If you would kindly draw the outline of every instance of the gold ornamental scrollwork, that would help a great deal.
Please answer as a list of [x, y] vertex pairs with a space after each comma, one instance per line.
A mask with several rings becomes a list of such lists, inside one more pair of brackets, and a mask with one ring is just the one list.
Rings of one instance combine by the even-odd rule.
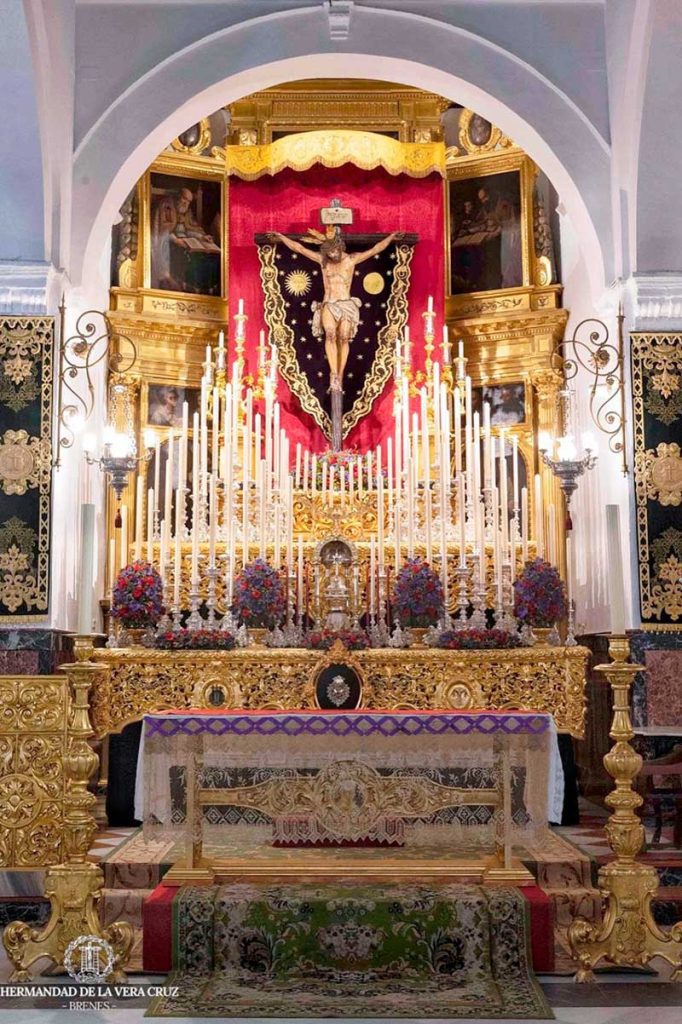
[[658, 502], [664, 506], [679, 506], [682, 502], [682, 459], [680, 446], [674, 442], [669, 444], [663, 443], [659, 444], [655, 450], [649, 450], [644, 453], [641, 466], [647, 491], [647, 498]]
[[0, 485], [6, 495], [24, 495], [28, 489], [39, 487], [46, 476], [49, 481], [51, 452], [50, 443], [37, 437], [30, 437], [24, 429], [16, 431], [6, 430], [0, 440]]
[[[396, 262], [393, 271], [393, 280], [386, 310], [386, 323], [378, 330], [376, 351], [373, 364], [351, 409], [343, 414], [343, 438], [370, 412], [375, 401], [381, 394], [393, 371], [397, 338], [402, 332], [407, 321], [408, 311], [407, 301], [413, 246], [399, 243], [395, 247]], [[264, 244], [258, 247], [264, 296], [264, 315], [277, 349], [279, 371], [306, 413], [310, 414], [327, 438], [331, 438], [331, 421], [329, 415], [324, 411], [307, 378], [300, 368], [294, 345], [294, 331], [287, 325], [285, 303], [279, 283], [276, 262], [276, 246]]]
[[357, 672], [362, 684], [361, 707], [374, 708], [431, 710], [446, 707], [465, 707], [470, 693], [472, 706], [492, 709], [517, 708], [553, 713], [558, 729], [581, 739], [585, 731], [585, 679], [588, 651], [584, 648], [557, 648], [549, 647], [498, 651], [449, 651], [433, 649], [376, 650], [320, 652], [303, 649], [242, 649], [225, 652], [179, 652], [138, 649], [96, 649], [92, 658], [101, 670], [91, 690], [90, 708], [96, 734], [120, 731], [127, 724], [140, 719], [145, 712], [194, 706], [199, 684], [217, 679], [240, 703], [232, 705], [250, 710], [316, 708], [314, 682], [321, 667], [342, 660]]

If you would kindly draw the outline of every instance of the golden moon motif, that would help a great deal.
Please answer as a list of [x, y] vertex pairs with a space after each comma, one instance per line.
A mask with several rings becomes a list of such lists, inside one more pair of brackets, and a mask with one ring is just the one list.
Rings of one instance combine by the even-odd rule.
[[385, 282], [381, 274], [377, 272], [369, 272], [363, 279], [363, 286], [366, 292], [373, 295], [377, 295], [381, 293], [384, 288]]

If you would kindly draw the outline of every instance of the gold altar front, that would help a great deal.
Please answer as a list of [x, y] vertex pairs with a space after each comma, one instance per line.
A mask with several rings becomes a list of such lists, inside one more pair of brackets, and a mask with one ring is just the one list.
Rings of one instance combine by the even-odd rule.
[[[480, 651], [452, 651], [432, 649], [374, 649], [343, 653], [343, 660], [357, 672], [363, 686], [359, 707], [388, 709], [524, 709], [553, 713], [558, 730], [579, 739], [584, 736], [585, 710], [585, 684], [588, 650], [582, 647], [536, 647], [507, 650]], [[217, 651], [183, 652], [134, 648], [96, 650], [92, 656], [98, 670], [91, 692], [92, 724], [98, 736], [117, 731], [149, 712], [172, 708], [205, 707], [218, 690], [224, 708], [275, 709], [316, 708], [315, 680], [320, 670], [341, 656], [337, 653], [296, 649], [251, 648], [224, 652]]]

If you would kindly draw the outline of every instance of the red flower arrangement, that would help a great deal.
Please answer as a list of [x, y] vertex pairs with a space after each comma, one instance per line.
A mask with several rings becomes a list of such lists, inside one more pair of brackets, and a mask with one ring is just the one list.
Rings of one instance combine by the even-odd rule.
[[[329, 449], [317, 455], [316, 487], [321, 488], [323, 477], [323, 466], [327, 465], [327, 475], [332, 465], [335, 470], [336, 480], [340, 482], [342, 478], [347, 489], [351, 479], [357, 488], [359, 481], [359, 453], [357, 449], [347, 449], [339, 451]], [[366, 481], [366, 460], [361, 460], [361, 469], [363, 482]], [[382, 476], [387, 477], [387, 468], [382, 466]], [[376, 466], [373, 466], [373, 473], [376, 478]]]
[[310, 632], [306, 638], [306, 647], [316, 650], [329, 650], [336, 640], [340, 640], [347, 650], [361, 650], [369, 648], [369, 639], [366, 633], [360, 629], [344, 629], [336, 631], [327, 629]]
[[401, 625], [407, 627], [425, 628], [436, 624], [442, 616], [444, 608], [444, 597], [442, 583], [439, 576], [424, 559], [414, 558], [406, 560], [396, 579], [393, 597], [393, 610]]
[[161, 577], [155, 568], [147, 562], [136, 561], [122, 569], [118, 577], [113, 592], [111, 615], [127, 628], [143, 628], [156, 625], [164, 614], [163, 595], [163, 585]]
[[192, 631], [184, 628], [177, 631], [170, 630], [155, 638], [154, 647], [166, 650], [233, 650], [236, 645], [236, 640], [233, 634], [219, 630], [202, 629]]
[[521, 574], [514, 584], [514, 615], [525, 624], [538, 627], [550, 627], [567, 614], [567, 601], [565, 587], [556, 568], [540, 558], [527, 562]]
[[459, 631], [449, 630], [442, 632], [438, 637], [435, 646], [439, 648], [450, 650], [502, 649], [521, 647], [521, 638], [515, 633], [511, 633], [504, 630], [494, 629], [467, 629]]
[[280, 574], [266, 563], [263, 559], [257, 558], [242, 569], [235, 581], [235, 596], [233, 610], [247, 627], [265, 628], [272, 629], [280, 622], [285, 610], [285, 595], [283, 583]]

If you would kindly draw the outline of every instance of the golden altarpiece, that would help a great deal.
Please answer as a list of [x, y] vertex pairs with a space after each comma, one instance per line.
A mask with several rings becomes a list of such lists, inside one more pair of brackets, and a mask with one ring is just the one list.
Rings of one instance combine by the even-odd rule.
[[[547, 543], [561, 572], [565, 573], [563, 500], [557, 479], [537, 454], [537, 436], [544, 430], [557, 437], [562, 431], [558, 396], [563, 382], [552, 355], [563, 334], [568, 314], [562, 307], [545, 190], [550, 187], [528, 156], [494, 126], [470, 111], [453, 108], [444, 98], [411, 88], [380, 83], [324, 81], [294, 83], [249, 96], [193, 126], [162, 153], [126, 199], [114, 240], [110, 318], [113, 330], [130, 339], [138, 349], [134, 374], [114, 381], [117, 386], [113, 401], [135, 425], [139, 442], [150, 423], [150, 408], [163, 385], [192, 390], [199, 388], [206, 345], [215, 345], [219, 330], [231, 323], [237, 307], [230, 309], [230, 259], [227, 222], [230, 181], [228, 159], [251, 167], [255, 150], [260, 151], [256, 163], [266, 164], [268, 145], [301, 138], [301, 133], [347, 129], [364, 132], [380, 152], [382, 139], [394, 140], [408, 149], [426, 151], [425, 162], [440, 147], [445, 209], [445, 317], [453, 348], [462, 339], [474, 389], [509, 388], [516, 409], [506, 429], [508, 439], [517, 438], [527, 481], [540, 474], [544, 507], [557, 509], [552, 528], [547, 523]], [[454, 191], [462, 181], [470, 189], [508, 177], [517, 180], [520, 217], [517, 243], [519, 267], [513, 285], [474, 291], [453, 288], [451, 254], [455, 228]], [[187, 293], [153, 286], [153, 194], [174, 178], [180, 187], [187, 178], [219, 196], [220, 210], [211, 227], [220, 251], [218, 285], [212, 294]], [[314, 543], [330, 532], [331, 521], [320, 507], [313, 523], [309, 508], [302, 501], [297, 526], [310, 534], [305, 557], [312, 556]], [[376, 526], [371, 510], [358, 506], [355, 515], [344, 517], [348, 538], [361, 543]], [[130, 524], [134, 521], [136, 496], [131, 485], [126, 500]], [[530, 536], [536, 536], [534, 495], [529, 492]], [[113, 504], [109, 516], [109, 537], [116, 538]], [[234, 356], [228, 331], [228, 360]], [[156, 431], [163, 440], [168, 431], [162, 427]]]
[[[561, 511], [564, 502], [556, 479], [537, 455], [538, 431], [561, 432], [558, 396], [564, 382], [552, 357], [568, 318], [561, 305], [548, 213], [548, 196], [532, 161], [496, 128], [476, 115], [418, 90], [378, 83], [300, 82], [247, 97], [191, 127], [162, 153], [128, 197], [115, 230], [110, 317], [113, 331], [132, 340], [138, 352], [133, 375], [113, 376], [110, 382], [111, 419], [141, 436], [146, 425], [165, 438], [163, 409], [152, 420], [150, 406], [163, 404], [160, 389], [197, 389], [202, 377], [205, 350], [236, 314], [229, 304], [230, 258], [227, 241], [228, 150], [250, 151], [310, 131], [355, 130], [402, 146], [441, 149], [445, 207], [445, 317], [451, 342], [463, 341], [473, 387], [508, 389], [514, 412], [506, 427], [525, 466], [527, 480], [540, 473], [542, 503]], [[63, 964], [66, 944], [85, 929], [102, 934], [94, 912], [102, 884], [101, 870], [86, 859], [93, 832], [92, 797], [85, 788], [98, 760], [87, 741], [116, 732], [148, 711], [187, 707], [278, 709], [320, 707], [316, 682], [324, 670], [341, 658], [358, 681], [357, 707], [396, 709], [489, 708], [553, 711], [558, 729], [580, 739], [584, 734], [586, 650], [576, 646], [457, 652], [419, 648], [314, 651], [299, 649], [178, 652], [134, 649], [93, 650], [91, 636], [76, 639], [76, 662], [66, 667], [67, 679], [46, 681], [60, 689], [46, 718], [37, 705], [34, 732], [49, 732], [63, 795], [58, 806], [36, 806], [33, 817], [53, 824], [49, 850], [18, 852], [9, 860], [34, 867], [63, 861], [49, 870], [46, 890], [53, 903], [52, 918], [41, 935], [15, 921], [4, 940], [20, 979], [34, 960], [46, 954]], [[624, 768], [615, 756], [607, 766], [618, 782], [612, 824], [618, 870], [601, 880], [615, 905], [637, 889], [623, 920], [609, 916], [601, 933], [578, 919], [570, 939], [585, 978], [602, 955], [617, 963], [645, 963], [657, 953], [674, 962], [669, 938], [657, 932], [642, 892], [655, 884], [645, 872], [632, 884], [631, 850], [618, 841], [633, 828], [631, 733], [620, 675], [636, 668], [622, 665], [623, 650], [614, 648], [613, 685], [618, 701], [614, 752], [630, 757]], [[465, 182], [486, 203], [486, 180], [515, 174], [521, 211], [517, 231], [508, 231], [505, 242], [517, 256], [515, 273], [477, 288], [453, 274], [452, 248], [472, 245], [466, 199], [457, 198], [457, 185]], [[206, 250], [212, 254], [207, 277], [200, 268], [191, 290], [174, 289], [172, 269], [153, 237], [152, 198], [181, 189], [187, 176], [200, 184]], [[344, 543], [358, 592], [368, 558], [367, 535], [376, 529], [377, 505], [357, 500], [340, 515], [299, 501], [297, 532], [305, 537], [306, 558], [322, 573], [323, 551], [328, 541]], [[133, 939], [129, 924], [114, 924], [104, 932], [115, 951], [114, 972], [126, 965]], [[129, 545], [122, 550], [112, 501], [109, 513], [109, 576], [128, 559]], [[565, 570], [563, 517], [558, 513], [547, 541], [558, 565]], [[130, 523], [141, 516], [132, 479], [126, 492]], [[536, 506], [529, 494], [529, 537], [537, 537]], [[339, 570], [332, 559], [325, 578], [333, 586]], [[183, 555], [182, 606], [188, 591]], [[22, 693], [7, 694], [21, 708]]]

